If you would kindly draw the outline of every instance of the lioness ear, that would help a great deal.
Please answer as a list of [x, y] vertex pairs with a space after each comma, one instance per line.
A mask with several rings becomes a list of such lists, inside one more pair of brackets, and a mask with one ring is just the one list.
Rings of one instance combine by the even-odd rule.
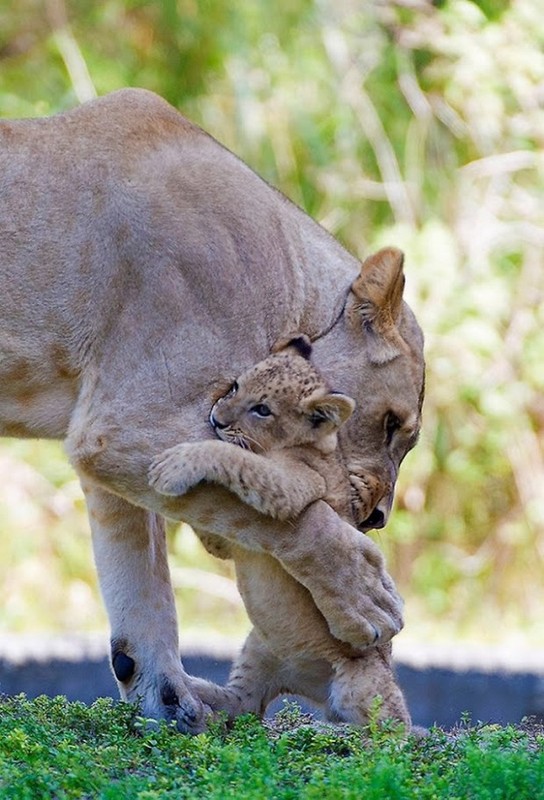
[[281, 340], [274, 345], [272, 349], [273, 354], [290, 349], [291, 349], [307, 360], [309, 360], [312, 352], [312, 345], [309, 337], [304, 334], [298, 334], [296, 336]]
[[355, 402], [351, 397], [339, 392], [331, 392], [324, 395], [313, 397], [311, 395], [305, 405], [305, 411], [309, 417], [314, 427], [322, 426], [324, 432], [328, 432], [340, 428], [352, 414], [355, 408]]
[[351, 314], [365, 328], [370, 359], [372, 363], [384, 363], [406, 351], [407, 347], [399, 333], [397, 323], [400, 317], [402, 305], [402, 297], [405, 281], [403, 271], [404, 254], [399, 250], [391, 247], [382, 249], [367, 258], [362, 264], [360, 274], [351, 286], [354, 297]]

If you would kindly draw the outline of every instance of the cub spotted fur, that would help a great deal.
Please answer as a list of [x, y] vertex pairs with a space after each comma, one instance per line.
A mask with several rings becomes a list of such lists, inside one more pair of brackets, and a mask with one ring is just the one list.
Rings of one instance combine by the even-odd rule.
[[[283, 519], [297, 516], [311, 501], [321, 498], [351, 522], [353, 502], [348, 473], [337, 455], [337, 431], [351, 415], [356, 404], [349, 396], [331, 391], [308, 359], [312, 348], [306, 337], [297, 337], [280, 352], [273, 354], [244, 373], [212, 408], [210, 422], [221, 441], [178, 445], [162, 454], [152, 464], [149, 481], [159, 493], [182, 494], [203, 480], [221, 484], [260, 512]], [[254, 626], [224, 688], [198, 679], [191, 679], [202, 700], [214, 709], [227, 710], [231, 716], [249, 712], [261, 714], [277, 695], [286, 692], [305, 696], [323, 707], [328, 720], [366, 724], [375, 697], [381, 696], [380, 718], [395, 718], [410, 726], [410, 718], [403, 697], [392, 673], [390, 644], [359, 652], [334, 638], [308, 591], [285, 571], [279, 562], [265, 553], [254, 553], [234, 544], [226, 554], [223, 543], [219, 555], [230, 555], [235, 562], [239, 588]]]
[[[345, 489], [349, 479], [347, 469], [342, 466], [336, 451], [338, 429], [352, 414], [356, 404], [350, 397], [330, 390], [304, 355], [312, 347], [304, 337], [299, 337], [283, 350], [263, 360], [239, 377], [227, 394], [215, 403], [210, 414], [210, 422], [216, 434], [223, 442], [207, 441], [178, 445], [164, 452], [153, 464], [150, 471], [150, 484], [162, 494], [178, 496], [204, 481], [221, 484], [261, 513], [283, 520], [296, 517], [314, 500], [326, 497], [330, 505], [347, 517], [351, 516], [350, 501]], [[237, 449], [225, 448], [224, 441], [237, 445]]]

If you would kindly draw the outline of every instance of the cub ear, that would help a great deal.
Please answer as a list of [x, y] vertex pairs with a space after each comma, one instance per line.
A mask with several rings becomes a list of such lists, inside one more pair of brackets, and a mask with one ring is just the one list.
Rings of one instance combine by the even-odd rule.
[[363, 326], [367, 334], [367, 342], [371, 363], [385, 363], [408, 349], [399, 332], [397, 326], [402, 311], [402, 298], [405, 281], [403, 271], [404, 255], [400, 250], [391, 247], [382, 249], [367, 258], [362, 264], [360, 274], [353, 283], [351, 288], [354, 298], [349, 316]]
[[273, 354], [290, 349], [291, 349], [307, 360], [309, 360], [312, 352], [312, 345], [309, 337], [304, 334], [296, 334], [298, 335], [284, 339], [283, 339], [276, 343], [272, 349]]
[[305, 412], [308, 416], [313, 426], [322, 428], [324, 432], [331, 432], [341, 427], [349, 418], [352, 414], [355, 408], [355, 402], [351, 397], [339, 392], [331, 392], [324, 395], [315, 397], [310, 396], [305, 405]]

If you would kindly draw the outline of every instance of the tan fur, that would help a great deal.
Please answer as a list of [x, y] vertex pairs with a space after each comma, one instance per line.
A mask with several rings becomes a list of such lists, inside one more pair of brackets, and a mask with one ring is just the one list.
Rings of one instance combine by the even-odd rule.
[[[352, 518], [350, 497], [347, 491], [349, 476], [337, 453], [337, 431], [352, 414], [356, 404], [348, 396], [331, 391], [313, 366], [293, 348], [287, 348], [284, 352], [270, 356], [237, 378], [235, 388], [215, 403], [209, 418], [219, 439], [239, 446], [235, 449], [215, 441], [181, 444], [167, 450], [153, 461], [150, 471], [150, 484], [161, 494], [179, 496], [204, 481], [222, 485], [256, 510], [280, 520], [295, 519], [313, 501], [323, 498], [346, 518]], [[264, 418], [255, 412], [265, 404], [271, 413]]]
[[[170, 494], [185, 493], [201, 480], [221, 484], [258, 510], [281, 519], [297, 516], [311, 500], [322, 498], [350, 522], [353, 518], [349, 476], [336, 451], [336, 433], [352, 414], [355, 405], [350, 397], [331, 392], [315, 368], [291, 346], [281, 353], [267, 358], [239, 377], [230, 392], [215, 403], [209, 418], [221, 442], [192, 443], [172, 448], [153, 460], [149, 479], [156, 490]], [[234, 544], [229, 551], [235, 563], [239, 588], [254, 628], [248, 638], [224, 689], [200, 680], [192, 683], [210, 708], [228, 710], [231, 716], [249, 712], [263, 714], [268, 704], [281, 692], [303, 695], [324, 707], [327, 719], [364, 725], [369, 721], [374, 702], [380, 696], [379, 719], [393, 718], [410, 727], [410, 715], [392, 672], [390, 644], [358, 652], [334, 638], [308, 591], [289, 575], [270, 555], [253, 553]]]
[[[327, 233], [235, 157], [157, 96], [141, 90], [122, 90], [50, 119], [0, 121], [0, 434], [63, 439], [71, 461], [85, 486], [100, 580], [112, 628], [112, 638], [134, 662], [133, 675], [123, 670], [119, 685], [123, 698], [141, 700], [144, 715], [176, 719], [181, 730], [200, 730], [204, 724], [203, 710], [179, 662], [177, 626], [172, 606], [161, 516], [187, 520], [205, 538], [240, 544], [254, 552], [267, 552], [307, 589], [336, 637], [364, 648], [377, 628], [385, 643], [401, 626], [401, 604], [375, 545], [342, 520], [322, 500], [311, 504], [299, 517], [296, 526], [260, 515], [222, 487], [199, 487], [180, 498], [163, 496], [149, 486], [147, 474], [154, 455], [176, 444], [211, 438], [206, 411], [236, 376], [268, 355], [274, 343], [300, 330], [313, 339], [315, 362], [330, 384], [357, 399], [365, 398], [341, 432], [340, 447], [345, 464], [364, 489], [356, 516], [364, 530], [387, 519], [399, 463], [418, 433], [423, 381], [422, 337], [412, 313], [399, 299], [401, 286], [389, 266], [401, 263], [399, 251], [383, 250], [361, 265]], [[365, 294], [371, 306], [389, 308], [387, 332], [380, 315], [362, 319]], [[393, 411], [401, 423], [390, 442], [384, 434], [385, 416]], [[368, 277], [385, 274], [379, 294]]]

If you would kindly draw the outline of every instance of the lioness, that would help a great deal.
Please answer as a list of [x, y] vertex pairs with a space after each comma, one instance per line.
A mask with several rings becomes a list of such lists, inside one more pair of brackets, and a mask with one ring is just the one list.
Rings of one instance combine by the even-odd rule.
[[175, 444], [212, 438], [206, 415], [214, 400], [248, 367], [269, 354], [272, 344], [300, 330], [312, 339], [316, 364], [330, 382], [361, 402], [340, 435], [340, 450], [353, 480], [362, 482], [357, 517], [362, 530], [386, 524], [399, 464], [417, 437], [423, 393], [422, 335], [411, 311], [403, 302], [402, 254], [389, 248], [359, 263], [317, 224], [240, 161], [156, 95], [140, 90], [122, 90], [52, 118], [0, 122], [0, 430], [6, 436], [62, 438], [86, 494], [98, 573], [111, 625], [113, 667], [123, 698], [140, 701], [145, 716], [174, 719], [181, 730], [196, 732], [205, 726], [205, 710], [189, 684], [179, 658], [177, 621], [166, 556], [163, 516], [188, 521], [202, 536], [213, 534], [257, 552], [267, 552], [308, 589], [335, 637], [359, 647], [389, 640], [401, 627], [401, 604], [375, 544], [344, 521], [322, 500], [310, 505], [293, 526], [258, 514], [222, 487], [198, 488], [182, 497], [168, 498], [149, 487], [147, 475], [153, 455]]
[[[223, 443], [210, 441], [177, 445], [157, 457], [150, 467], [150, 482], [157, 491], [171, 495], [183, 494], [203, 480], [224, 486], [258, 511], [280, 519], [296, 518], [311, 501], [322, 498], [344, 517], [352, 521], [352, 502], [357, 493], [350, 491], [348, 471], [337, 454], [337, 432], [354, 411], [355, 401], [342, 393], [332, 392], [309, 361], [311, 345], [305, 336], [296, 338], [237, 378], [227, 395], [215, 402], [209, 421]], [[213, 709], [227, 710], [231, 717], [248, 712], [263, 714], [268, 704], [281, 692], [303, 695], [324, 707], [327, 720], [368, 724], [375, 697], [382, 696], [379, 718], [394, 718], [410, 726], [410, 717], [391, 668], [389, 644], [359, 652], [334, 638], [308, 591], [291, 577], [273, 557], [232, 544], [229, 552], [235, 563], [238, 585], [253, 627], [224, 689], [204, 681], [192, 679], [200, 697]]]

